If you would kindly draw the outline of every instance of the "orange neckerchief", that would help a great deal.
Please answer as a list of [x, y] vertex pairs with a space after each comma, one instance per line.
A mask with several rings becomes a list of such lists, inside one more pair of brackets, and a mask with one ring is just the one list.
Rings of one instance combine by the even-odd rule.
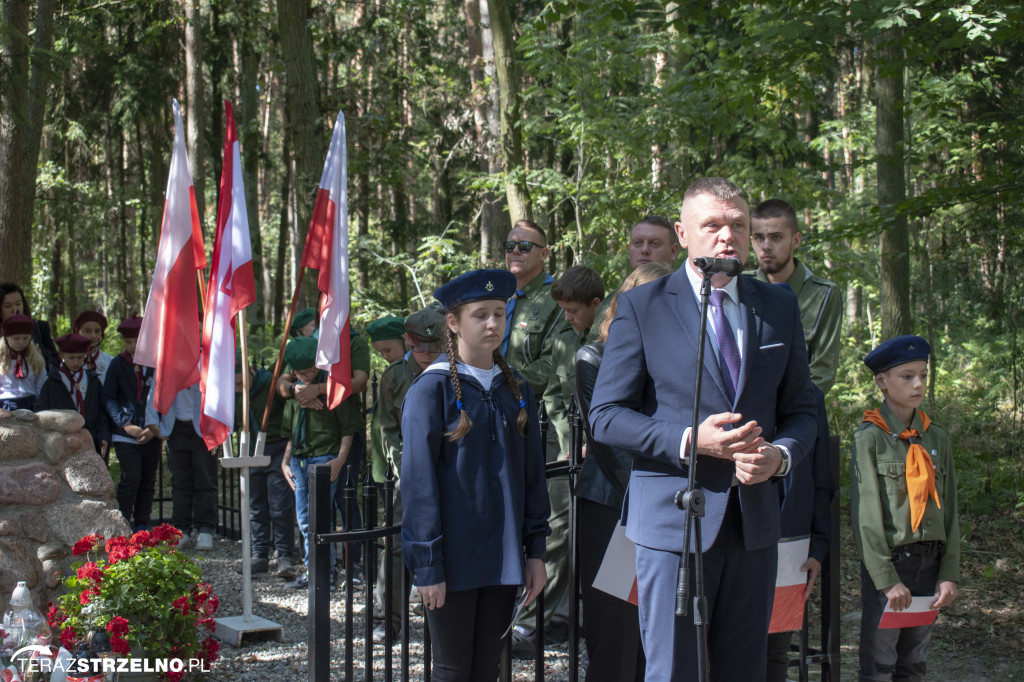
[[[941, 508], [935, 484], [935, 472], [931, 459], [919, 441], [920, 437], [916, 429], [906, 428], [899, 434], [899, 438], [910, 441], [910, 445], [906, 457], [906, 474], [911, 511], [912, 530], [916, 531], [920, 527], [929, 497], [933, 499], [938, 507]], [[892, 433], [879, 410], [865, 410], [863, 421], [874, 424], [888, 433]], [[931, 421], [923, 411], [918, 410], [922, 423], [922, 431], [927, 431]]]

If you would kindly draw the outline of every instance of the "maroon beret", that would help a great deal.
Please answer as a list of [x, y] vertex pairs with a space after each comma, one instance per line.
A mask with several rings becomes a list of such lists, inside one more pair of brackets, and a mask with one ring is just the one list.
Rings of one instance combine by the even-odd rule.
[[124, 338], [138, 338], [142, 323], [142, 317], [134, 316], [126, 319], [118, 326], [117, 331]]
[[90, 350], [91, 343], [91, 339], [75, 333], [71, 333], [57, 338], [55, 342], [59, 350], [63, 353], [86, 353]]
[[21, 314], [17, 314], [9, 317], [2, 323], [2, 332], [4, 336], [10, 336], [22, 334], [32, 334], [35, 327], [35, 322], [29, 316]]
[[108, 319], [101, 313], [94, 310], [87, 310], [80, 313], [75, 319], [73, 327], [74, 332], [78, 332], [85, 323], [92, 322], [98, 323], [104, 332], [108, 325]]

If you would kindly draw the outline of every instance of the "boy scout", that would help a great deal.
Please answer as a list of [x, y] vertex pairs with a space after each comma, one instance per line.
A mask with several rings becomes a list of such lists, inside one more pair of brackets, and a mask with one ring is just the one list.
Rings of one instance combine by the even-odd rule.
[[[404, 339], [405, 330], [404, 326], [405, 318], [390, 315], [378, 319], [368, 324], [365, 331], [370, 340], [371, 345], [380, 355], [388, 366], [403, 359], [406, 354], [407, 348]], [[369, 411], [370, 419], [368, 433], [371, 473], [374, 481], [380, 483], [384, 481], [387, 473], [387, 465], [380, 436], [379, 412], [378, 408], [379, 385], [376, 393], [372, 397], [373, 403]]]
[[[394, 478], [400, 479], [402, 447], [401, 425], [403, 400], [414, 379], [438, 357], [442, 349], [442, 337], [445, 327], [444, 313], [438, 306], [431, 305], [410, 315], [404, 322], [404, 341], [411, 350], [400, 360], [390, 365], [381, 376], [377, 409], [380, 437], [388, 469]], [[400, 536], [396, 536], [392, 549], [392, 585], [389, 613], [392, 642], [396, 641], [401, 621], [401, 571], [403, 566]], [[379, 603], [384, 597], [386, 576], [383, 555], [378, 565], [376, 592]], [[400, 480], [396, 482], [394, 504], [394, 520], [402, 519]], [[374, 641], [383, 642], [386, 636], [383, 623], [374, 629]]]
[[794, 257], [793, 253], [800, 245], [802, 236], [799, 230], [795, 212], [791, 205], [781, 199], [770, 199], [758, 205], [751, 214], [751, 242], [759, 263], [759, 269], [745, 273], [774, 284], [788, 283], [798, 299], [808, 352], [812, 382], [827, 395], [835, 380], [841, 342], [842, 313], [843, 297], [837, 285], [816, 275]]
[[918, 408], [927, 389], [929, 344], [920, 336], [900, 336], [882, 343], [864, 359], [885, 399], [880, 408], [864, 412], [864, 422], [855, 433], [852, 466], [851, 522], [861, 563], [862, 607], [859, 678], [863, 680], [925, 679], [927, 650], [933, 625], [880, 630], [879, 623], [887, 604], [896, 612], [909, 608], [912, 596], [933, 596], [930, 608], [942, 608], [957, 598], [960, 547], [956, 483], [949, 437]]

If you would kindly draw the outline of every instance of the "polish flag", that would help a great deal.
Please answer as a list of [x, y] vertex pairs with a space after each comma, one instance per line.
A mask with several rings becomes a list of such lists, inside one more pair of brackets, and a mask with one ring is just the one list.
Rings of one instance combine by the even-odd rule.
[[201, 339], [197, 293], [197, 271], [207, 267], [201, 227], [188, 161], [180, 105], [175, 99], [172, 105], [175, 122], [175, 137], [166, 191], [157, 261], [134, 357], [135, 363], [155, 368], [154, 404], [159, 413], [168, 414], [177, 392], [198, 382], [200, 378], [199, 360]]
[[233, 428], [235, 399], [234, 385], [235, 369], [235, 316], [256, 300], [249, 228], [240, 159], [239, 143], [231, 104], [225, 100], [226, 132], [212, 265], [206, 299], [202, 339], [202, 368], [201, 377], [202, 409], [200, 417], [200, 429], [206, 446], [211, 449], [224, 442]]
[[328, 408], [333, 409], [351, 394], [350, 313], [348, 261], [347, 151], [344, 113], [339, 111], [324, 167], [300, 265], [319, 270], [318, 288], [322, 294], [320, 302], [320, 332], [316, 361], [316, 367], [328, 371]]
[[805, 536], [798, 538], [783, 538], [778, 545], [778, 564], [773, 607], [769, 628], [769, 633], [791, 632], [802, 628], [808, 573], [800, 569], [808, 558], [810, 539]]
[[625, 535], [625, 525], [616, 525], [607, 547], [593, 584], [593, 587], [632, 604], [638, 605], [638, 593], [636, 569], [636, 555], [635, 544]]
[[879, 629], [887, 629], [913, 627], [925, 625], [932, 625], [936, 619], [938, 610], [932, 608], [931, 604], [935, 599], [934, 595], [929, 596], [914, 596], [910, 607], [902, 611], [893, 611], [888, 603], [879, 622]]

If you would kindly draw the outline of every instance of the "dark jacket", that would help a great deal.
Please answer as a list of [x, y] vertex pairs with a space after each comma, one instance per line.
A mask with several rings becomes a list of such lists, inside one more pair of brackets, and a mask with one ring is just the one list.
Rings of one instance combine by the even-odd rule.
[[138, 395], [135, 365], [118, 353], [109, 365], [103, 387], [103, 403], [111, 422], [111, 435], [130, 438], [124, 430], [125, 425], [132, 424], [145, 428], [146, 401], [149, 392], [152, 388], [154, 372], [152, 368], [144, 368], [144, 384], [141, 399]]
[[598, 341], [584, 346], [577, 351], [575, 358], [575, 375], [576, 395], [587, 436], [587, 456], [584, 460], [575, 488], [576, 495], [583, 498], [621, 511], [633, 461], [634, 454], [624, 449], [610, 447], [594, 439], [588, 415], [594, 388], [601, 362], [604, 346], [603, 342]]
[[[102, 404], [102, 385], [98, 375], [94, 372], [86, 370], [87, 386], [84, 398], [84, 428], [92, 435], [96, 451], [99, 452], [101, 441], [110, 441], [110, 427], [109, 420]], [[77, 411], [73, 396], [60, 377], [59, 370], [49, 369], [47, 379], [42, 386], [35, 410], [68, 410]]]
[[473, 589], [493, 585], [515, 585], [524, 583], [524, 558], [544, 558], [550, 508], [545, 477], [545, 460], [534, 394], [525, 380], [520, 384], [528, 415], [525, 437], [518, 434], [515, 421], [520, 409], [501, 374], [496, 375], [488, 392], [470, 375], [460, 373], [464, 406], [474, 424], [467, 435], [454, 443], [443, 434], [456, 430], [460, 416], [445, 354], [440, 355], [410, 386], [402, 407], [403, 456], [402, 461], [402, 494], [404, 508], [402, 538], [403, 556], [417, 587], [446, 582], [449, 591]]

